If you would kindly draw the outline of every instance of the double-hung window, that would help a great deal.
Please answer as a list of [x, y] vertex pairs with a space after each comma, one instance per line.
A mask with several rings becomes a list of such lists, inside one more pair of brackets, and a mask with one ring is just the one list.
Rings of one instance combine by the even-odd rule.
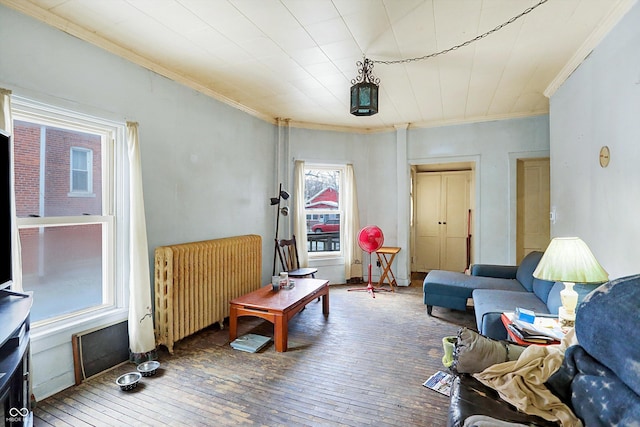
[[307, 228], [307, 235], [309, 256], [341, 255], [341, 243], [343, 239], [342, 231], [343, 211], [343, 204], [341, 198], [341, 189], [344, 184], [344, 167], [340, 166], [305, 164], [305, 209]]
[[21, 247], [22, 273], [22, 286], [25, 291], [34, 291], [34, 301], [30, 319], [37, 326], [68, 319], [80, 319], [84, 316], [110, 310], [123, 305], [122, 282], [116, 260], [117, 246], [116, 208], [118, 197], [116, 190], [122, 186], [114, 179], [123, 151], [116, 148], [123, 145], [123, 125], [31, 102], [21, 99], [13, 102], [12, 112], [14, 121], [14, 158], [16, 209]]
[[75, 195], [79, 196], [84, 195], [93, 195], [92, 191], [93, 187], [92, 179], [93, 165], [93, 151], [94, 150], [82, 147], [71, 147], [70, 152], [70, 195]]

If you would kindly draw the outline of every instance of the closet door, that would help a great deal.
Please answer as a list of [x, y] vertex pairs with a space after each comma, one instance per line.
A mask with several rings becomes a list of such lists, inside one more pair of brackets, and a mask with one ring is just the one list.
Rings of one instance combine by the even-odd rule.
[[442, 189], [443, 201], [441, 207], [443, 222], [441, 226], [441, 250], [440, 269], [443, 270], [464, 272], [466, 265], [466, 241], [468, 233], [467, 229], [470, 188], [470, 172], [465, 171], [463, 172], [451, 172], [443, 174], [443, 191]]
[[550, 224], [549, 220], [550, 202], [550, 166], [549, 157], [539, 159], [519, 159], [517, 165], [517, 227], [516, 250], [516, 260], [518, 264], [530, 251], [544, 251], [549, 243], [550, 239]]
[[436, 172], [418, 173], [416, 180], [416, 252], [414, 264], [414, 270], [424, 272], [437, 269], [463, 272], [466, 267], [466, 253], [467, 223], [470, 195], [470, 171], [458, 172]]
[[441, 199], [442, 177], [441, 173], [418, 173], [416, 180], [416, 213], [415, 217], [416, 235], [416, 252], [414, 265], [415, 271], [426, 272], [435, 269], [439, 269], [440, 264], [441, 230], [441, 215], [440, 211]]

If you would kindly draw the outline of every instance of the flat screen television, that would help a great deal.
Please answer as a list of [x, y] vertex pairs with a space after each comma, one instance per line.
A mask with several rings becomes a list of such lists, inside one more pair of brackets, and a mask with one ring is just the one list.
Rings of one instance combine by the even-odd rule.
[[12, 283], [12, 250], [11, 229], [12, 219], [10, 206], [10, 190], [11, 186], [10, 175], [10, 137], [0, 129], [0, 289], [10, 288]]

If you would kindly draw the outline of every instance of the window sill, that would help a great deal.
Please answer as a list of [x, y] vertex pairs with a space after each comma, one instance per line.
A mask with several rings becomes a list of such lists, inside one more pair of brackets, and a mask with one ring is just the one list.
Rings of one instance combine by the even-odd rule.
[[68, 197], [85, 198], [94, 198], [96, 197], [95, 193], [83, 192], [70, 192], [66, 194]]
[[38, 326], [33, 326], [31, 330], [31, 343], [32, 353], [38, 353], [71, 342], [71, 335], [93, 329], [99, 329], [128, 319], [128, 308], [111, 308], [113, 307], [81, 315]]
[[309, 257], [308, 261], [310, 267], [333, 266], [344, 265], [344, 257], [338, 254], [333, 255], [333, 254], [329, 255], [324, 256], [319, 256]]

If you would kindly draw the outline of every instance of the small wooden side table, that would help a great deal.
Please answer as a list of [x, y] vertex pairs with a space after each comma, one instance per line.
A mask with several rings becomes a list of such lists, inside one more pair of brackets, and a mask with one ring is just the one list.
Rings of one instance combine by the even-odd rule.
[[400, 247], [380, 247], [376, 252], [377, 257], [383, 270], [378, 283], [378, 287], [382, 287], [385, 283], [385, 279], [389, 281], [388, 284], [390, 285], [391, 291], [394, 291], [394, 286], [398, 286], [397, 285], [396, 279], [391, 267], [394, 259], [396, 255], [401, 249]]

